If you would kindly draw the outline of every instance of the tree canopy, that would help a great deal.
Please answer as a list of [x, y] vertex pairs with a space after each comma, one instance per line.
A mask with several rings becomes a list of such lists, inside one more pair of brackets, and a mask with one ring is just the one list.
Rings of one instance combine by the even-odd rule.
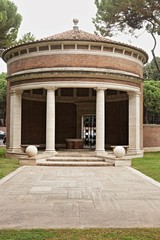
[[0, 76], [0, 107], [1, 105], [0, 110], [0, 119], [3, 119], [5, 122], [6, 112], [6, 84], [7, 86], [6, 77], [6, 73], [1, 73]]
[[[152, 54], [155, 60], [154, 51], [157, 43], [156, 40], [156, 34], [160, 35], [160, 0], [94, 0], [97, 7], [97, 12], [96, 16], [93, 20], [94, 23], [98, 32], [105, 36], [112, 36], [121, 31], [134, 34], [136, 30], [144, 29], [151, 34], [154, 40], [154, 45], [152, 50]], [[159, 65], [157, 65], [158, 70], [160, 71]]]
[[27, 33], [21, 36], [23, 37], [15, 42], [17, 43], [20, 44], [26, 43], [26, 42], [35, 40], [35, 36], [30, 32]]
[[160, 113], [160, 81], [156, 81], [153, 80], [149, 81], [144, 81], [144, 85], [143, 89], [144, 95], [144, 105], [147, 110], [148, 111], [152, 113]]
[[[144, 68], [144, 79], [147, 80], [156, 80], [154, 81], [160, 80], [160, 72], [157, 70], [156, 65], [154, 60], [154, 58], [151, 62], [146, 64]], [[156, 57], [156, 60], [159, 65], [160, 65], [160, 57]]]
[[0, 0], [0, 49], [3, 49], [9, 46], [16, 40], [18, 32], [22, 19], [21, 15], [17, 12], [17, 8], [15, 4], [12, 2], [8, 0]]
[[103, 35], [108, 35], [112, 36], [114, 34], [114, 30], [122, 31], [126, 30], [130, 30], [132, 32], [136, 30], [134, 29], [141, 29], [145, 27], [148, 32], [154, 31], [156, 33], [160, 34], [160, 5], [159, 0], [103, 0], [95, 0], [95, 3], [97, 7], [97, 12], [96, 17], [94, 20], [94, 22], [98, 31]]

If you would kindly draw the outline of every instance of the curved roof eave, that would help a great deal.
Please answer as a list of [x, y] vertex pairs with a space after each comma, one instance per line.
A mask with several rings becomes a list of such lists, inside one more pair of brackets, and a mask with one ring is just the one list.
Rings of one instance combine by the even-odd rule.
[[145, 55], [146, 61], [147, 63], [148, 59], [148, 55], [143, 49], [133, 46], [132, 45], [116, 41], [100, 36], [93, 34], [80, 30], [76, 27], [71, 30], [56, 34], [49, 37], [27, 42], [21, 44], [17, 44], [12, 46], [8, 48], [3, 51], [2, 56], [3, 60], [6, 53], [12, 49], [19, 47], [35, 44], [46, 42], [50, 42], [67, 41], [80, 41], [102, 43], [107, 43], [113, 45], [117, 45], [133, 49], [134, 50], [138, 51]]

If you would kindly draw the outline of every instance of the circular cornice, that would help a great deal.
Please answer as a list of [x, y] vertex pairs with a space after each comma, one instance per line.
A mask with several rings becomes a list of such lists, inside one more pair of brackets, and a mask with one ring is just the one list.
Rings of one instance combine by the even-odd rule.
[[145, 59], [145, 64], [148, 60], [148, 55], [145, 51], [140, 48], [127, 44], [111, 40], [104, 37], [93, 34], [80, 30], [76, 27], [72, 27], [74, 28], [71, 30], [56, 34], [42, 39], [24, 43], [23, 44], [19, 44], [12, 46], [7, 49], [2, 53], [2, 57], [4, 61], [7, 61], [5, 56], [8, 52], [13, 51], [20, 48], [23, 49], [33, 46], [37, 46], [46, 44], [62, 42], [72, 42], [74, 43], [79, 42], [83, 42], [105, 44], [117, 47], [130, 49], [137, 52], [137, 51], [143, 55]]

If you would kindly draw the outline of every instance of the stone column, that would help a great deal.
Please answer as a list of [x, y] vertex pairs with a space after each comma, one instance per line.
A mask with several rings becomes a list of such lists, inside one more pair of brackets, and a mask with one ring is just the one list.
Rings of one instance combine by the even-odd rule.
[[14, 89], [12, 92], [11, 90], [10, 101], [10, 143], [9, 150], [13, 152], [21, 152], [21, 123], [22, 99], [22, 95], [23, 91], [19, 90], [15, 91]]
[[130, 92], [128, 93], [129, 97], [129, 148], [128, 153], [133, 154], [142, 154], [143, 151], [140, 148], [141, 145], [140, 140], [140, 128], [141, 130], [140, 121], [140, 105], [141, 107], [140, 98], [140, 92]]
[[104, 155], [105, 151], [105, 89], [98, 88], [97, 90], [96, 88], [97, 93], [96, 100], [96, 151], [97, 155]]
[[55, 148], [55, 90], [57, 89], [53, 88], [49, 88], [51, 89], [47, 89], [47, 105], [46, 122], [46, 152], [51, 152], [56, 153]]

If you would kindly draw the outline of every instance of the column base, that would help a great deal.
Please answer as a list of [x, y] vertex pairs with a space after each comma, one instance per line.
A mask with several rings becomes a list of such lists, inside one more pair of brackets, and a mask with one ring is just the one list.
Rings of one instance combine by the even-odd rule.
[[7, 153], [16, 153], [20, 154], [23, 153], [23, 152], [21, 148], [11, 148], [11, 147], [7, 149]]
[[58, 152], [52, 149], [46, 149], [44, 153], [45, 155], [45, 153], [55, 155], [59, 154], [58, 153]]
[[108, 153], [104, 150], [95, 150], [96, 155], [99, 156], [108, 156]]
[[18, 158], [19, 160], [20, 157], [25, 155], [21, 148], [10, 148], [6, 150], [6, 157], [11, 158], [16, 158], [14, 159]]

